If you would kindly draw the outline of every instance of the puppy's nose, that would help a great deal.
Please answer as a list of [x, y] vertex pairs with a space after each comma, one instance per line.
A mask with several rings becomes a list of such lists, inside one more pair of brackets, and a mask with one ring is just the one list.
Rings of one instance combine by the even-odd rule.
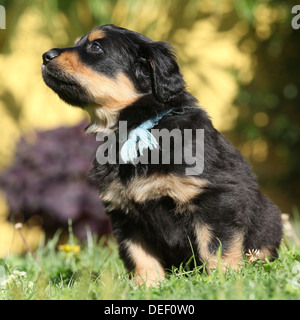
[[60, 55], [60, 54], [57, 49], [52, 49], [44, 53], [42, 57], [43, 57], [43, 64], [46, 65], [48, 64], [48, 62], [54, 59]]

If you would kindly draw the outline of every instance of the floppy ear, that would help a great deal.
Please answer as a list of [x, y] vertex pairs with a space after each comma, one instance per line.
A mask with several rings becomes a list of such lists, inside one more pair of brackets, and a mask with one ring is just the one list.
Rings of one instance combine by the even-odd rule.
[[148, 57], [150, 64], [151, 68], [152, 80], [152, 86], [153, 94], [162, 102], [167, 102], [171, 100], [181, 93], [185, 90], [185, 84], [178, 65], [176, 59], [173, 49], [168, 43], [164, 42], [154, 42], [149, 45]]

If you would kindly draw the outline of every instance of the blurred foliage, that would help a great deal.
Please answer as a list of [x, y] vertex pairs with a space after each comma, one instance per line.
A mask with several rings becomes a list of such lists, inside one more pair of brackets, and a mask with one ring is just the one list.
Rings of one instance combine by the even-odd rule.
[[24, 132], [30, 132], [34, 129], [51, 129], [61, 125], [75, 125], [87, 116], [78, 109], [67, 107], [42, 82], [40, 72], [41, 54], [52, 47], [71, 46], [75, 39], [98, 25], [110, 23], [140, 32], [155, 40], [169, 41], [177, 50], [180, 65], [190, 91], [199, 99], [200, 103], [212, 117], [215, 126], [227, 136], [242, 152], [253, 166], [263, 189], [280, 207], [282, 211], [291, 212], [292, 206], [299, 207], [300, 180], [299, 115], [299, 41], [300, 31], [291, 28], [291, 10], [297, 1], [285, 0], [99, 0], [45, 1], [41, 0], [3, 0], [0, 4], [5, 6], [7, 14], [7, 30], [0, 30], [0, 118], [1, 124], [0, 169], [10, 165], [15, 150], [16, 142]]
[[30, 137], [22, 137], [18, 143], [16, 152], [12, 166], [0, 175], [0, 187], [5, 194], [9, 209], [9, 218], [17, 222], [35, 220], [45, 230], [47, 237], [51, 237], [60, 228], [66, 230], [71, 219], [75, 236], [82, 240], [86, 240], [88, 231], [100, 237], [111, 232], [110, 224], [99, 196], [96, 184], [92, 180], [87, 178], [88, 174], [92, 167], [94, 156], [99, 145], [93, 136], [84, 135], [84, 128], [88, 126], [86, 122], [70, 128], [62, 127], [46, 131], [37, 131], [35, 135]]
[[288, 203], [299, 206], [300, 192], [300, 114], [299, 110], [300, 96], [300, 61], [299, 57], [300, 47], [299, 39], [300, 35], [299, 30], [294, 30], [291, 26], [291, 8], [297, 3], [294, 1], [236, 1], [238, 10], [242, 18], [247, 21], [248, 31], [239, 42], [239, 50], [251, 54], [251, 63], [255, 72], [253, 77], [249, 82], [238, 78], [239, 92], [235, 101], [239, 107], [239, 112], [235, 128], [232, 133], [236, 136], [235, 142], [252, 163], [262, 185], [269, 190], [274, 192], [274, 200], [282, 204], [283, 210], [290, 210]]

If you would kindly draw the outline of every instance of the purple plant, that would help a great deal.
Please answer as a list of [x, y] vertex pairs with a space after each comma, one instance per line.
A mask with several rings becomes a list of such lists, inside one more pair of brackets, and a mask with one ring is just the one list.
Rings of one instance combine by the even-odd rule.
[[73, 127], [62, 127], [52, 130], [36, 132], [36, 138], [34, 143], [28, 142], [24, 136], [18, 141], [13, 165], [0, 175], [0, 186], [7, 200], [9, 208], [9, 216], [17, 220], [22, 219], [26, 220], [37, 215], [42, 218], [42, 225], [47, 234], [51, 234], [59, 228], [67, 228], [69, 219], [72, 220], [74, 234], [81, 239], [86, 239], [86, 227], [88, 226], [93, 233], [100, 236], [111, 232], [109, 221], [106, 215], [96, 187], [88, 177], [88, 173], [92, 166], [98, 145], [94, 136], [86, 136], [83, 132], [86, 122]]

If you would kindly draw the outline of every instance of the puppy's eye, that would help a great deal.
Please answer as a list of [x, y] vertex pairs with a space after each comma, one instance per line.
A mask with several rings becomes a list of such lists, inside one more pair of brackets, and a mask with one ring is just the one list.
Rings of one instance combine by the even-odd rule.
[[93, 42], [91, 45], [91, 47], [92, 51], [97, 52], [102, 52], [103, 50], [97, 42]]

